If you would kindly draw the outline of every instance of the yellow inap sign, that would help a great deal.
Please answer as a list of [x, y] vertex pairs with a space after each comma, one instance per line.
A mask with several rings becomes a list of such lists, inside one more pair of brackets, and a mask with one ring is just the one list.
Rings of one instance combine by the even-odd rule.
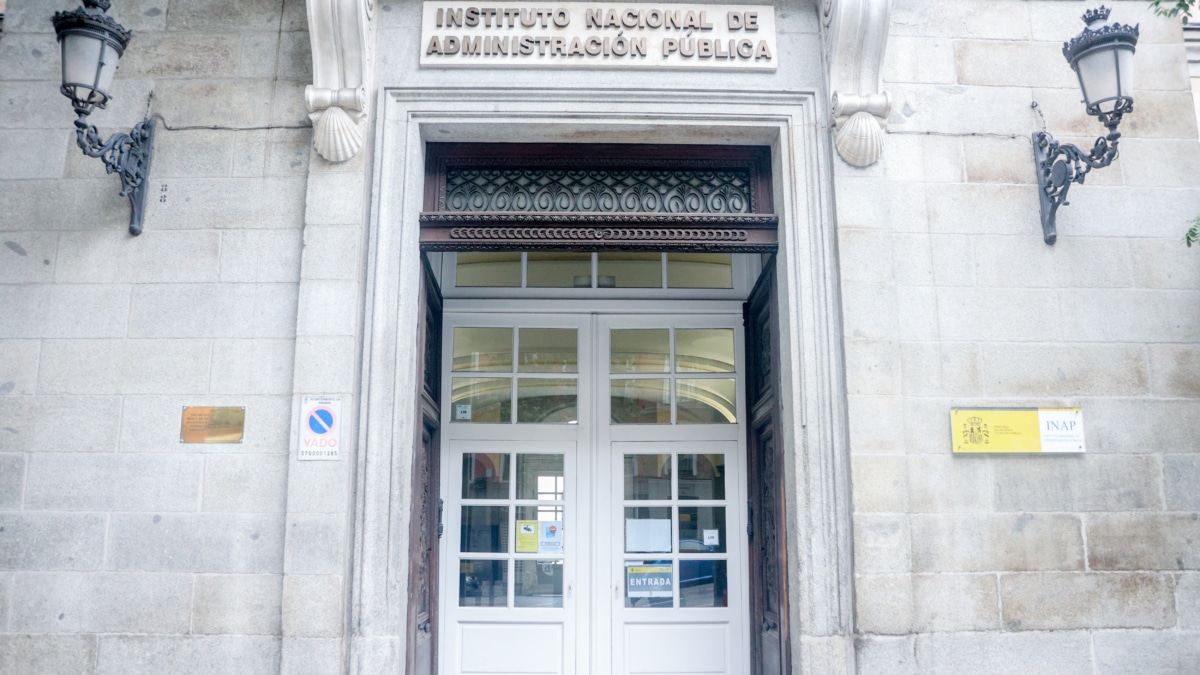
[[951, 409], [952, 448], [955, 453], [1085, 453], [1085, 440], [1081, 408], [1002, 408], [998, 409]]

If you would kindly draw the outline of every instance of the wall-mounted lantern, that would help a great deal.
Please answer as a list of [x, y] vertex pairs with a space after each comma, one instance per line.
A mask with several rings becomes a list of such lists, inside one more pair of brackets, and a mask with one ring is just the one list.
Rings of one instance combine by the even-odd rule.
[[1038, 181], [1044, 239], [1047, 244], [1054, 244], [1057, 238], [1055, 215], [1058, 207], [1067, 204], [1067, 193], [1072, 182], [1083, 184], [1088, 171], [1108, 166], [1118, 155], [1118, 141], [1121, 135], [1117, 130], [1123, 114], [1133, 111], [1133, 57], [1140, 27], [1107, 22], [1111, 11], [1103, 6], [1084, 13], [1085, 30], [1063, 45], [1063, 54], [1077, 74], [1088, 114], [1095, 116], [1110, 132], [1097, 140], [1089, 153], [1072, 144], [1062, 145], [1044, 130], [1033, 133], [1033, 144]]
[[109, 93], [118, 62], [133, 34], [104, 13], [112, 6], [109, 0], [83, 0], [83, 6], [71, 12], [57, 12], [52, 19], [61, 49], [62, 81], [61, 92], [70, 99], [78, 118], [75, 122], [78, 144], [86, 156], [103, 158], [108, 173], [117, 173], [122, 183], [121, 195], [128, 197], [131, 207], [130, 234], [141, 234], [155, 123], [148, 117], [133, 127], [130, 133], [118, 133], [105, 140], [101, 139], [96, 127], [88, 124], [87, 118], [95, 108], [104, 108], [111, 97]]

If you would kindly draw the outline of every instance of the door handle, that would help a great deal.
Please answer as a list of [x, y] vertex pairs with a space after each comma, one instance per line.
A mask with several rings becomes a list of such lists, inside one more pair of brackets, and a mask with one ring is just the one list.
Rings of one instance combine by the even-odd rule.
[[778, 625], [774, 622], [768, 619], [764, 619], [762, 625], [762, 632], [770, 632], [777, 629]]

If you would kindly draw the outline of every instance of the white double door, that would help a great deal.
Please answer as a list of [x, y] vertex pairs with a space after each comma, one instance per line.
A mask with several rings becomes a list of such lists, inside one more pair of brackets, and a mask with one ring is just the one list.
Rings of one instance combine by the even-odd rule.
[[[745, 674], [749, 671], [741, 315], [726, 311], [695, 313], [614, 314], [447, 312], [444, 319], [443, 470], [444, 534], [440, 540], [440, 672], [469, 675]], [[511, 352], [504, 350], [511, 329]]]

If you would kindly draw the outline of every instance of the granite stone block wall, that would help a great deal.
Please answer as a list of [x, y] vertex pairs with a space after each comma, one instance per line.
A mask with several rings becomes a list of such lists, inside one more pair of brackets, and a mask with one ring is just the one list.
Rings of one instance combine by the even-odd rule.
[[[1200, 153], [1180, 24], [1153, 16], [1141, 2], [1116, 2], [1112, 17], [1139, 26], [1135, 112], [1122, 124], [1121, 159], [1071, 189], [1071, 203], [1058, 212], [1059, 240], [1052, 248], [1042, 242], [1030, 134], [1044, 126], [1059, 139], [1088, 147], [1105, 129], [1084, 112], [1074, 75], [1061, 54], [1061, 44], [1081, 29], [1082, 2], [894, 0], [884, 80], [893, 102], [882, 162], [866, 169], [835, 166], [852, 455], [858, 668], [861, 673], [1030, 673], [1189, 672], [1200, 660], [1196, 613], [1198, 576], [1200, 453], [1200, 259], [1181, 242], [1189, 220], [1200, 213]], [[953, 456], [950, 445], [949, 409], [971, 407], [1082, 407], [1088, 452], [1080, 456]]]
[[[28, 0], [8, 4], [0, 60], [0, 673], [277, 673], [281, 667], [285, 623], [286, 509], [294, 366], [311, 132], [303, 108], [302, 88], [312, 75], [303, 0], [143, 0], [115, 2], [110, 14], [135, 33], [115, 81], [112, 104], [90, 117], [104, 135], [129, 128], [149, 110], [159, 115], [145, 233], [134, 239], [126, 231], [129, 210], [118, 180], [76, 148], [70, 103], [58, 93], [59, 57], [50, 17], [79, 3]], [[245, 406], [245, 439], [241, 444], [182, 445], [179, 416], [183, 405]], [[302, 589], [306, 596], [330, 591], [319, 587]]]

